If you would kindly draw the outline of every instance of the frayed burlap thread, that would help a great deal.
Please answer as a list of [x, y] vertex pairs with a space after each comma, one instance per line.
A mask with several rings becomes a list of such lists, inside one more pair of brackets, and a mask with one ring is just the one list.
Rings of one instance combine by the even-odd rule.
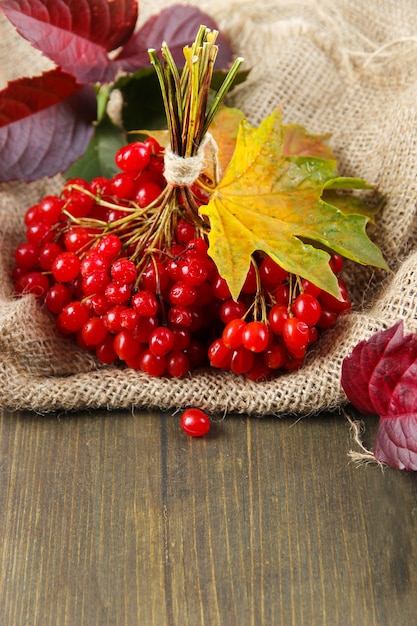
[[[414, 0], [387, 0], [380, 2], [337, 0], [263, 0], [262, 4], [247, 0], [218, 0], [204, 5], [195, 1], [188, 4], [196, 4], [215, 17], [222, 32], [229, 37], [235, 53], [243, 56], [252, 69], [247, 81], [235, 89], [228, 103], [241, 108], [250, 122], [257, 124], [277, 107], [282, 107], [285, 123], [302, 123], [311, 133], [331, 133], [331, 145], [339, 160], [341, 174], [362, 177], [377, 187], [376, 201], [383, 196], [383, 208], [368, 232], [382, 250], [391, 270], [385, 272], [347, 263], [347, 280], [354, 304], [352, 313], [340, 317], [335, 328], [325, 332], [308, 356], [304, 367], [262, 384], [216, 370], [200, 371], [182, 380], [154, 379], [132, 370], [100, 365], [93, 356], [56, 332], [52, 317], [30, 296], [14, 298], [11, 276], [14, 249], [24, 238], [23, 215], [27, 208], [47, 193], [56, 193], [62, 185], [61, 176], [27, 185], [17, 182], [0, 186], [0, 406], [44, 412], [69, 409], [155, 407], [167, 410], [192, 405], [223, 415], [227, 413], [303, 415], [340, 407], [347, 402], [340, 385], [341, 363], [357, 343], [403, 319], [407, 332], [417, 332], [417, 179], [414, 172], [417, 158], [417, 19]], [[5, 18], [0, 18], [0, 78], [3, 82], [28, 72], [28, 65], [34, 74], [51, 65], [17, 37]], [[142, 1], [141, 21], [170, 4], [175, 4], [175, 0]], [[17, 50], [18, 63], [9, 50]]]

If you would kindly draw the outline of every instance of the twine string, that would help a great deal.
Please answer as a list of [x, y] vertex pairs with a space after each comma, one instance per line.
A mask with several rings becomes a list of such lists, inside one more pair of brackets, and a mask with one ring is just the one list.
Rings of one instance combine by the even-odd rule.
[[169, 146], [165, 149], [164, 164], [164, 175], [167, 183], [175, 187], [179, 187], [190, 186], [197, 180], [204, 168], [205, 156], [205, 146], [209, 145], [212, 155], [214, 165], [215, 183], [217, 184], [219, 177], [218, 147], [211, 133], [207, 133], [201, 143], [195, 156], [183, 157], [175, 153]]

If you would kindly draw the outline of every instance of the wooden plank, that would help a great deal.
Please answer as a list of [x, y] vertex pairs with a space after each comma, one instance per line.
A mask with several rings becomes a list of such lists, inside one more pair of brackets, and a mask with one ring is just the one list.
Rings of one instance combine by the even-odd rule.
[[[415, 622], [417, 580], [416, 475], [371, 467], [358, 469], [349, 462], [349, 427], [340, 415], [317, 416], [307, 420], [233, 417], [215, 423], [208, 437], [192, 440], [179, 429], [179, 416], [149, 412], [96, 412], [42, 417], [25, 413], [3, 414], [0, 419], [1, 456], [0, 461], [0, 624], [17, 626], [134, 625], [143, 626], [325, 625], [408, 626]], [[375, 431], [375, 419], [367, 420], [369, 442]]]

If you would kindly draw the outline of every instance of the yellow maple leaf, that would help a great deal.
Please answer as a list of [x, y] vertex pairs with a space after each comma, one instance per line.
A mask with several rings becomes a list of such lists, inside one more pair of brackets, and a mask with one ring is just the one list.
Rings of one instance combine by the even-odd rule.
[[227, 281], [233, 297], [237, 298], [246, 277], [252, 253], [258, 250], [264, 251], [287, 271], [302, 276], [333, 295], [339, 297], [337, 280], [329, 266], [329, 254], [324, 248], [335, 251], [361, 264], [387, 268], [379, 248], [369, 239], [365, 229], [370, 216], [343, 212], [322, 198], [325, 188], [368, 188], [362, 179], [344, 178], [338, 175], [336, 160], [314, 156], [284, 155], [285, 130], [280, 111], [276, 110], [257, 127], [253, 127], [246, 121], [241, 122], [233, 157], [203, 212], [210, 219], [209, 251], [221, 274]]

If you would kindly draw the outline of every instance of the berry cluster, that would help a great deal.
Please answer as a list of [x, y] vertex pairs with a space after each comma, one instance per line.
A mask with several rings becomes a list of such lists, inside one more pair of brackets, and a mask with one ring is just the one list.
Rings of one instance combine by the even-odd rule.
[[[74, 336], [79, 345], [95, 354], [105, 365], [120, 362], [153, 376], [183, 377], [194, 368], [207, 364], [258, 380], [269, 378], [278, 370], [289, 370], [301, 366], [307, 349], [317, 338], [320, 330], [332, 326], [340, 312], [351, 308], [343, 281], [339, 278], [341, 299], [336, 299], [305, 280], [289, 274], [264, 253], [255, 253], [238, 301], [233, 300], [228, 287], [208, 253], [207, 226], [197, 211], [208, 198], [198, 185], [183, 189], [172, 190], [163, 177], [163, 148], [151, 137], [142, 142], [133, 142], [118, 151], [114, 159], [120, 171], [111, 179], [100, 177], [88, 183], [82, 179], [69, 180], [59, 196], [47, 196], [26, 211], [26, 241], [15, 249], [14, 283], [17, 293], [33, 293], [56, 318], [56, 326], [61, 333]], [[342, 258], [332, 254], [330, 262], [333, 271], [338, 276], [342, 268]]]
[[252, 380], [264, 380], [272, 377], [275, 372], [283, 369], [288, 371], [299, 368], [302, 364], [308, 348], [318, 339], [320, 331], [329, 328], [334, 325], [339, 314], [350, 309], [351, 305], [344, 281], [338, 276], [343, 266], [343, 258], [333, 253], [330, 259], [331, 270], [337, 275], [340, 292], [340, 300], [326, 293], [309, 281], [288, 273], [284, 270], [267, 255], [260, 255], [252, 259], [252, 264], [238, 301], [233, 303], [233, 312], [222, 316], [225, 325], [221, 336], [212, 343], [208, 352], [210, 362], [212, 366], [245, 375]]

